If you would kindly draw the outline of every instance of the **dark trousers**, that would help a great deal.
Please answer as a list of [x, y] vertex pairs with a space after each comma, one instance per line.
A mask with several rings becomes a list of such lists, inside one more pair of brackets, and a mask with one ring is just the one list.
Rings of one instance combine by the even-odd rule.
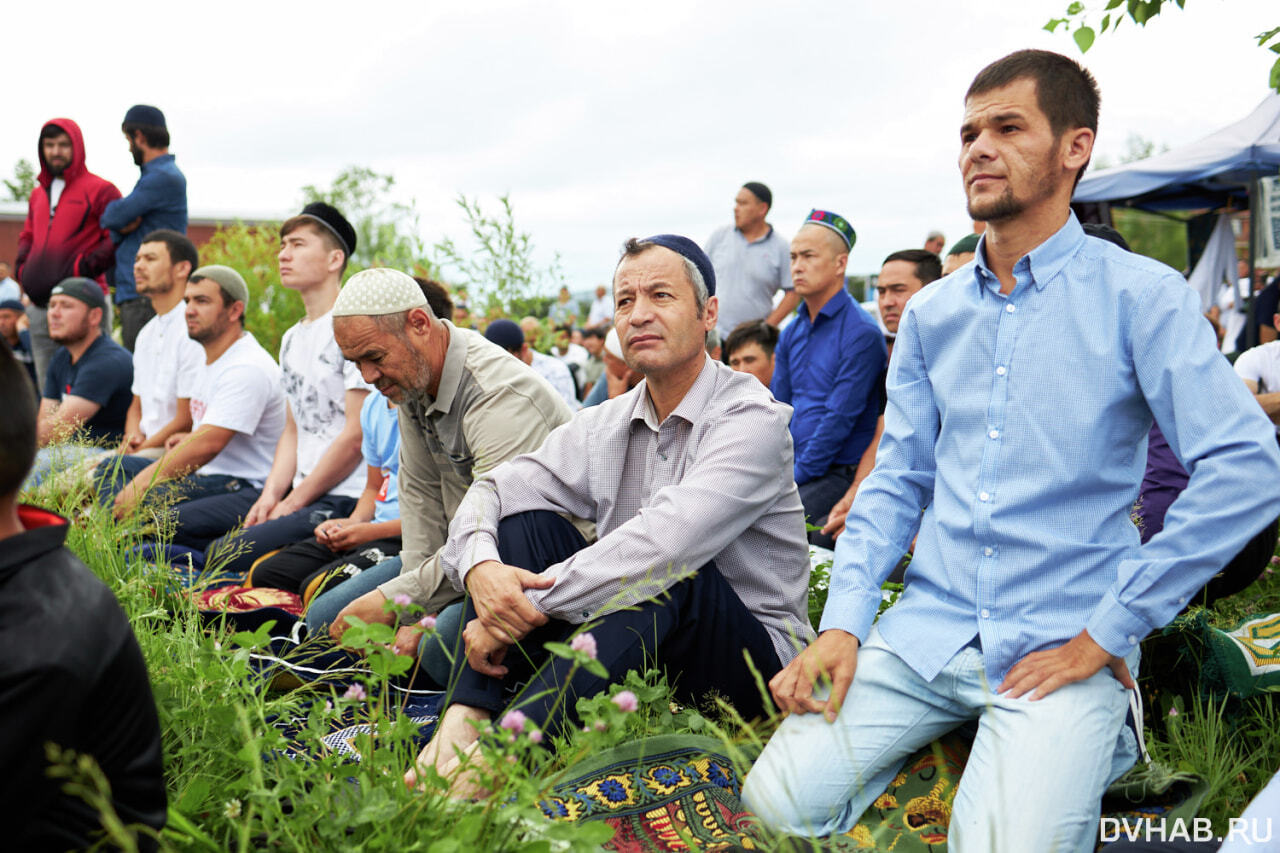
[[149, 298], [140, 297], [116, 304], [116, 312], [120, 320], [122, 344], [129, 352], [133, 353], [138, 333], [147, 322], [156, 315]]
[[[452, 678], [452, 701], [498, 713], [508, 707], [519, 709], [542, 728], [557, 734], [576, 721], [577, 698], [599, 694], [612, 682], [620, 681], [630, 669], [663, 668], [680, 701], [690, 704], [713, 692], [729, 701], [747, 720], [763, 714], [765, 705], [745, 655], [766, 683], [781, 667], [768, 632], [742, 602], [712, 561], [656, 599], [591, 620], [587, 627], [597, 642], [598, 658], [610, 675], [605, 680], [579, 668], [569, 677], [572, 661], [546, 654], [543, 643], [567, 641], [580, 626], [554, 619], [532, 632], [504, 656], [509, 675], [498, 680], [472, 670], [462, 653], [456, 657]], [[532, 511], [507, 517], [498, 525], [498, 551], [503, 562], [538, 573], [587, 546], [585, 541], [572, 525], [551, 511]], [[477, 617], [473, 602], [468, 597], [463, 625]]]
[[254, 566], [246, 585], [282, 589], [303, 594], [314, 578], [341, 566], [348, 566], [362, 570], [399, 554], [401, 547], [400, 536], [374, 540], [344, 552], [335, 552], [312, 537], [292, 544]]
[[[856, 465], [833, 465], [826, 473], [797, 487], [799, 492], [807, 522], [820, 527], [824, 526], [831, 509], [844, 495], [852, 484], [856, 471]], [[809, 533], [809, 540], [812, 545], [833, 549], [835, 541], [817, 531]]]
[[250, 488], [185, 502], [176, 507], [177, 524], [173, 544], [205, 550], [207, 567], [219, 563], [225, 572], [245, 574], [255, 560], [269, 552], [313, 536], [315, 526], [328, 518], [348, 516], [356, 504], [355, 498], [327, 495], [289, 515], [248, 528], [233, 535], [227, 533], [237, 526], [260, 496], [260, 489]]

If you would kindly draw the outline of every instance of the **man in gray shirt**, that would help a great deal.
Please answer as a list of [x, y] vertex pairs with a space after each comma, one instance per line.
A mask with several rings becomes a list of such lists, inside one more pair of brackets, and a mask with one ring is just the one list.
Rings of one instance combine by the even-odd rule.
[[[728, 699], [748, 720], [764, 710], [752, 666], [767, 680], [812, 636], [807, 619], [808, 555], [801, 506], [791, 471], [790, 408], [776, 401], [757, 381], [708, 358], [704, 338], [716, 323], [715, 275], [708, 257], [687, 237], [659, 235], [628, 242], [614, 276], [615, 320], [625, 359], [646, 378], [631, 391], [577, 415], [572, 422], [553, 431], [537, 452], [517, 457], [476, 479], [454, 517], [441, 563], [452, 582], [467, 593], [466, 655], [455, 662], [449, 705], [434, 738], [419, 757], [418, 767], [434, 766], [447, 778], [460, 768], [455, 749], [468, 750], [479, 736], [471, 721], [487, 721], [505, 708], [518, 709], [539, 729], [561, 731], [577, 697], [591, 696], [648, 661], [666, 668], [678, 696], [689, 703], [712, 691]], [[585, 623], [592, 639], [576, 639], [609, 673], [603, 678], [561, 657], [545, 657], [543, 642], [568, 640]], [[563, 517], [588, 517], [596, 522], [600, 539], [589, 546]]]
[[[768, 187], [758, 182], [749, 182], [740, 189], [735, 198], [733, 227], [725, 226], [712, 233], [705, 246], [715, 270], [720, 308], [716, 326], [722, 339], [743, 322], [763, 319], [777, 327], [798, 305], [800, 298], [793, 292], [790, 273], [789, 241], [775, 231], [765, 219], [772, 206], [772, 194]], [[785, 291], [781, 302], [775, 307], [772, 300], [779, 289]]]
[[[432, 614], [462, 596], [443, 578], [438, 551], [444, 545], [449, 524], [473, 479], [511, 457], [537, 449], [551, 430], [572, 418], [568, 405], [535, 371], [476, 333], [435, 317], [415, 279], [393, 269], [375, 268], [355, 274], [342, 289], [333, 310], [335, 338], [345, 358], [359, 366], [362, 377], [399, 406], [401, 449], [398, 483], [402, 527], [401, 574], [355, 599], [339, 612], [329, 631], [336, 640], [346, 628], [345, 617], [353, 615], [367, 622], [391, 623], [394, 614], [382, 612], [384, 603], [402, 593]], [[400, 627], [396, 645], [402, 653], [415, 650], [420, 630], [411, 624]], [[585, 535], [594, 534], [590, 524], [579, 525]]]

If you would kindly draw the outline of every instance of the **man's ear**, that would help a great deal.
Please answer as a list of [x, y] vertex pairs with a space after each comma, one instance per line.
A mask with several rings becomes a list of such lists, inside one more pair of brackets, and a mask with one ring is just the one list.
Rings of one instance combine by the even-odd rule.
[[1095, 136], [1094, 131], [1088, 128], [1078, 128], [1065, 133], [1062, 148], [1062, 164], [1065, 171], [1076, 173], [1088, 163], [1091, 157]]
[[712, 294], [704, 305], [704, 327], [707, 332], [715, 328], [718, 317], [718, 297]]

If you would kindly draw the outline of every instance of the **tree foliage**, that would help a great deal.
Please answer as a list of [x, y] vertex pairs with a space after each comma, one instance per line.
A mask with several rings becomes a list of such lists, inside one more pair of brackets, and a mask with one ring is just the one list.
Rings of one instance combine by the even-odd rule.
[[[1083, 2], [1073, 0], [1067, 8], [1063, 17], [1050, 19], [1043, 27], [1051, 33], [1061, 28], [1065, 32], [1069, 32], [1081, 52], [1087, 52], [1093, 44], [1097, 35], [1104, 33], [1109, 29], [1115, 31], [1127, 18], [1138, 25], [1144, 26], [1172, 4], [1180, 9], [1184, 8], [1186, 0], [1106, 0], [1101, 19], [1097, 21], [1096, 28], [1088, 22], [1097, 19], [1088, 10]], [[1274, 53], [1280, 54], [1280, 26], [1254, 36], [1259, 46], [1265, 47]], [[1280, 93], [1280, 59], [1276, 59], [1270, 70], [1268, 86]]]
[[475, 247], [468, 252], [447, 237], [434, 245], [442, 264], [456, 274], [459, 284], [465, 286], [474, 301], [472, 311], [481, 306], [485, 315], [515, 316], [521, 313], [534, 313], [532, 308], [540, 302], [540, 294], [555, 292], [564, 282], [558, 255], [547, 267], [538, 267], [533, 260], [534, 245], [530, 234], [517, 228], [510, 196], [499, 196], [501, 210], [495, 215], [484, 213], [478, 200], [459, 195], [457, 202], [467, 221]]
[[37, 182], [38, 173], [31, 162], [23, 157], [16, 162], [14, 169], [14, 175], [12, 179], [2, 179], [10, 200], [15, 201], [27, 201], [35, 187]]
[[365, 167], [349, 166], [338, 174], [330, 188], [322, 189], [314, 185], [303, 187], [304, 204], [320, 200], [332, 205], [342, 212], [356, 231], [357, 245], [348, 264], [349, 272], [374, 266], [395, 268], [415, 275], [436, 278], [436, 268], [428, 256], [426, 244], [421, 237], [419, 218], [412, 204], [393, 200], [390, 195], [395, 185], [394, 177]]

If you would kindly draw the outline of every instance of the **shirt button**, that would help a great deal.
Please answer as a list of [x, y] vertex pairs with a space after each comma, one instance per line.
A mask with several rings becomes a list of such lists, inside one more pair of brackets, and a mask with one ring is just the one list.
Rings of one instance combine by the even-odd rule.
[[1007, 313], [1015, 313], [1016, 309], [1015, 305], [1011, 303], [1007, 304], [1005, 309]]
[[994, 554], [994, 549], [989, 546], [983, 549], [983, 555], [989, 557]]
[[989, 431], [988, 435], [990, 439], [997, 439], [999, 436], [999, 430], [993, 429]]
[[997, 375], [1002, 376], [1006, 374], [1007, 370], [1005, 366], [1002, 365], [997, 367], [995, 371]]
[[980, 492], [978, 496], [980, 501], [985, 502], [990, 501], [990, 496], [988, 492], [984, 491]]
[[990, 613], [988, 609], [984, 608], [979, 612], [982, 618], [986, 619], [990, 617]]
[[1128, 643], [1132, 645], [1136, 645], [1139, 639], [1134, 635], [1129, 635], [1127, 638]]

